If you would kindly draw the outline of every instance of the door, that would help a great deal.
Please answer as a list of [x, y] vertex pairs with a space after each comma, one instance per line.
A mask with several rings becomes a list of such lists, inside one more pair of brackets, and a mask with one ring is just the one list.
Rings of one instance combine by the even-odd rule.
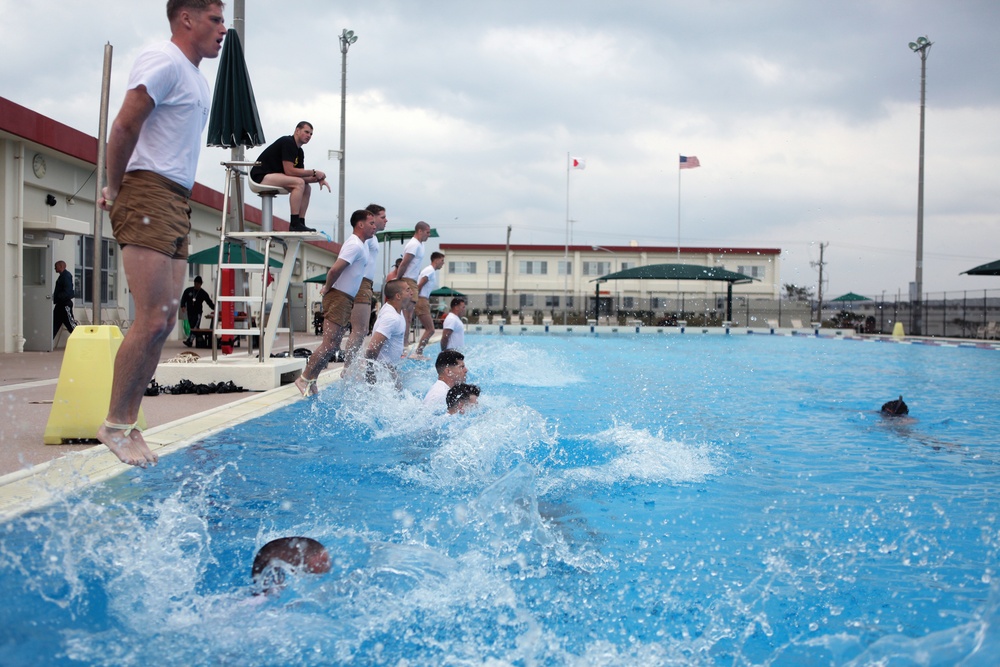
[[51, 352], [53, 348], [52, 326], [53, 322], [53, 311], [52, 292], [54, 288], [55, 273], [52, 265], [50, 248], [46, 246], [23, 246], [24, 282], [23, 322], [24, 326], [25, 350]]

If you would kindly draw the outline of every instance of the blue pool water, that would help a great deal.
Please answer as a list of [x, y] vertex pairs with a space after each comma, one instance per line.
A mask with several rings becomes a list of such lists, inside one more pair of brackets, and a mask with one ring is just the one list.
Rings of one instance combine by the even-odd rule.
[[[994, 665], [1000, 655], [1000, 522], [1000, 406], [995, 398], [1000, 352], [777, 336], [472, 337], [467, 354], [470, 378], [484, 388], [479, 412], [458, 418], [432, 418], [421, 412], [419, 399], [435, 378], [429, 363], [404, 365], [404, 394], [337, 383], [314, 400], [299, 402], [166, 457], [152, 471], [135, 471], [0, 527], [0, 665], [290, 665], [297, 664], [444, 665]], [[304, 534], [326, 543], [334, 560], [331, 574], [298, 580], [280, 597], [260, 603], [249, 594], [249, 571], [255, 549], [276, 536]], [[902, 393], [913, 421], [886, 423], [877, 407]]]

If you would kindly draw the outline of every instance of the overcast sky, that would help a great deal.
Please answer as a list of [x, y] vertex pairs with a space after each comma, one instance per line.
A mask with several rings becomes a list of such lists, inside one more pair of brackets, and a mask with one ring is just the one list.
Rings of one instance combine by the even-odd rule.
[[[816, 288], [820, 243], [827, 243], [824, 294], [905, 295], [915, 273], [920, 60], [906, 45], [920, 35], [929, 35], [925, 182], [924, 291], [935, 292], [1000, 288], [1000, 278], [959, 276], [967, 268], [1000, 258], [1000, 51], [993, 42], [1000, 33], [1000, 2], [951, 0], [821, 1], [526, 0], [438, 1], [372, 0], [356, 2], [250, 0], [247, 4], [245, 53], [268, 143], [288, 133], [304, 118], [316, 126], [305, 163], [330, 173], [335, 192], [315, 196], [306, 222], [332, 233], [337, 216], [337, 162], [327, 160], [327, 150], [339, 148], [341, 58], [337, 37], [344, 27], [359, 34], [348, 55], [346, 214], [375, 200], [388, 208], [391, 230], [428, 220], [446, 242], [504, 243], [507, 224], [513, 226], [512, 243], [563, 244], [567, 237], [567, 153], [586, 160], [586, 169], [570, 175], [568, 198], [575, 244], [675, 246], [677, 240], [680, 184], [680, 245], [781, 248], [781, 281]], [[142, 46], [169, 37], [163, 0], [0, 0], [5, 32], [0, 44], [0, 95], [96, 136], [103, 46], [114, 45], [112, 118], [120, 105], [129, 68]], [[226, 150], [203, 149], [198, 181], [222, 191]], [[678, 155], [697, 155], [703, 167], [678, 173]], [[201, 65], [213, 88], [217, 59]]]

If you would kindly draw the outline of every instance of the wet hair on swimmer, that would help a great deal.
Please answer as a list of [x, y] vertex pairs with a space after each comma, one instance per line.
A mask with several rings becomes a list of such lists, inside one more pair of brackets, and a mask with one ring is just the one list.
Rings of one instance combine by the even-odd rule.
[[908, 415], [908, 407], [901, 396], [897, 399], [884, 403], [881, 407], [881, 413], [890, 416], [899, 416]]
[[282, 589], [288, 571], [318, 574], [330, 571], [330, 556], [323, 544], [312, 538], [296, 536], [278, 538], [267, 543], [259, 550], [254, 559], [251, 572], [254, 583], [258, 585], [264, 594]]
[[435, 369], [439, 374], [446, 368], [456, 366], [458, 362], [464, 360], [464, 355], [457, 350], [451, 349], [441, 351], [438, 355], [435, 362]]
[[361, 209], [353, 212], [350, 219], [350, 223], [353, 229], [358, 223], [367, 219], [373, 215], [373, 213], [366, 209]]
[[446, 396], [446, 404], [449, 410], [453, 409], [472, 396], [480, 397], [480, 389], [477, 385], [461, 383], [452, 387], [448, 392]]

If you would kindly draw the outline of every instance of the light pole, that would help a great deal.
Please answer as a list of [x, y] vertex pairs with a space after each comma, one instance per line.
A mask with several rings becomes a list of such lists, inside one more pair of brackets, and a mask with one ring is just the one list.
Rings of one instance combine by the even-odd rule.
[[925, 144], [925, 107], [926, 85], [926, 62], [928, 53], [932, 43], [925, 35], [909, 43], [909, 48], [920, 55], [921, 61], [921, 87], [920, 110], [919, 149], [917, 227], [916, 263], [915, 278], [915, 299], [913, 323], [913, 334], [920, 335], [922, 331], [923, 233], [924, 164]]
[[338, 242], [343, 244], [345, 239], [344, 211], [345, 205], [345, 168], [346, 156], [345, 151], [346, 129], [346, 86], [347, 54], [350, 46], [356, 42], [358, 38], [353, 31], [344, 29], [339, 37], [342, 56], [341, 103], [340, 146], [339, 177], [338, 222]]

